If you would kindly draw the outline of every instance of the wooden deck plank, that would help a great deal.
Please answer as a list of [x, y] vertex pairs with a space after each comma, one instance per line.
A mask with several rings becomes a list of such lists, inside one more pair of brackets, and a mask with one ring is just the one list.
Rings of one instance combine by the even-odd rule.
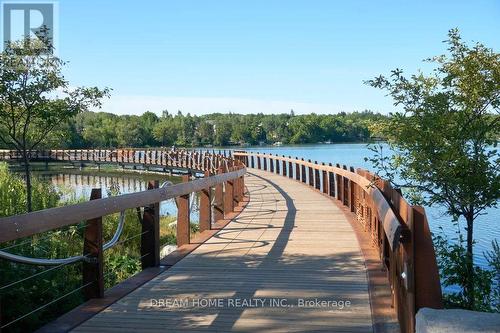
[[[261, 331], [278, 332], [322, 331], [329, 332], [372, 332], [373, 328], [365, 264], [356, 236], [341, 209], [320, 193], [290, 179], [263, 171], [253, 170], [245, 179], [250, 195], [250, 200], [243, 212], [217, 234], [169, 269], [76, 328], [73, 332], [148, 332], [183, 331], [224, 332], [230, 331], [247, 332]], [[298, 304], [304, 300], [312, 302], [316, 301], [350, 301], [350, 306], [342, 309], [338, 306], [302, 307]], [[235, 304], [230, 305], [231, 300], [263, 302], [260, 306], [239, 307]], [[201, 306], [200, 301], [221, 300], [223, 306]], [[187, 306], [174, 305], [175, 301], [180, 302], [185, 301]], [[162, 299], [170, 305], [159, 306]], [[287, 305], [281, 307], [271, 301]]]

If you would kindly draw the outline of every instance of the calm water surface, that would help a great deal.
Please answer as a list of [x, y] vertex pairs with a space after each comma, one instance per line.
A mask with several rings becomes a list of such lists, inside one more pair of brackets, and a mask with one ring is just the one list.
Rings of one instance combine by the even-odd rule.
[[[112, 172], [100, 172], [94, 169], [87, 168], [82, 170], [74, 169], [61, 169], [45, 171], [34, 171], [33, 175], [39, 179], [47, 181], [51, 183], [63, 193], [61, 200], [68, 203], [72, 203], [76, 200], [88, 200], [90, 193], [93, 188], [101, 188], [103, 197], [107, 197], [122, 194], [144, 191], [147, 190], [148, 181], [153, 180], [160, 180], [160, 187], [164, 182], [168, 182], [172, 184], [178, 183], [182, 180], [178, 177], [171, 177], [158, 173]], [[161, 202], [160, 207], [160, 216], [177, 215], [177, 208], [174, 200], [170, 199]], [[191, 217], [192, 221], [197, 221], [197, 203], [194, 199]]]

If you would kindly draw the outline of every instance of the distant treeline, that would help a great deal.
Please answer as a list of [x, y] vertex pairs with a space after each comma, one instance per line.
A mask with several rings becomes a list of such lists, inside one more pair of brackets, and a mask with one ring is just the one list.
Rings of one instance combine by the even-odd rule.
[[101, 112], [86, 112], [79, 114], [69, 123], [62, 126], [46, 144], [47, 146], [65, 148], [120, 147], [177, 146], [191, 147], [198, 146], [218, 146], [248, 144], [254, 145], [259, 143], [270, 144], [278, 142], [289, 144], [329, 142], [364, 142], [369, 140], [371, 136], [369, 126], [386, 117], [370, 111], [321, 115], [314, 114], [302, 115], [294, 115], [293, 111], [287, 114], [266, 115], [262, 114], [224, 114], [216, 113], [198, 116], [178, 112], [174, 115], [165, 110], [160, 118], [153, 112], [146, 112], [140, 116], [132, 115], [118, 115]]

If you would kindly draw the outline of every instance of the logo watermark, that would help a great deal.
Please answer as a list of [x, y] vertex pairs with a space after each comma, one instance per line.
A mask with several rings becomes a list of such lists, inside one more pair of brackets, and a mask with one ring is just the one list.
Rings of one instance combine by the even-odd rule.
[[[48, 1], [39, 2], [35, 1], [2, 1], [1, 6], [2, 48], [12, 42], [22, 41], [26, 38], [37, 39], [46, 45], [47, 52], [53, 52], [57, 47], [58, 20], [57, 3]], [[45, 38], [41, 39], [42, 34]]]
[[179, 299], [175, 298], [159, 298], [150, 300], [150, 307], [177, 308], [256, 308], [260, 307], [281, 308], [326, 308], [340, 310], [350, 308], [352, 304], [350, 300], [336, 299], [329, 299], [329, 300], [313, 298], [309, 299], [298, 298], [293, 300], [285, 298], [191, 298], [183, 298]]

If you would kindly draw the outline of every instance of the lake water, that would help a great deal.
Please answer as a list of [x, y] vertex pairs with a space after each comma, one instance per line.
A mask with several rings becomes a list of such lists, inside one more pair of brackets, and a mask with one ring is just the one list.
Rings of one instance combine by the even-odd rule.
[[[166, 181], [179, 182], [179, 177], [170, 177], [159, 174], [141, 174], [128, 172], [104, 173], [98, 173], [94, 170], [86, 169], [82, 171], [71, 169], [36, 173], [37, 177], [47, 179], [60, 188], [71, 188], [71, 192], [78, 197], [82, 195], [89, 196], [92, 187], [101, 187], [105, 197], [107, 191], [113, 187], [118, 189], [121, 194], [146, 190], [148, 180], [160, 179], [160, 183]], [[249, 147], [244, 149], [248, 150], [302, 158], [320, 162], [344, 164], [350, 166], [371, 169], [370, 162], [365, 162], [364, 158], [373, 154], [365, 144], [322, 144], [318, 145], [305, 145], [270, 147]], [[482, 266], [487, 265], [484, 256], [484, 252], [491, 249], [491, 241], [500, 238], [499, 222], [500, 218], [499, 209], [488, 209], [485, 215], [479, 217], [475, 224], [475, 236], [476, 240], [475, 251], [475, 261]], [[437, 232], [441, 226], [450, 237], [454, 236], [458, 228], [450, 222], [451, 218], [445, 215], [443, 207], [425, 207], [431, 230]], [[177, 211], [174, 200], [168, 200], [161, 203], [161, 215], [175, 215]], [[197, 220], [197, 209], [195, 204], [191, 218], [193, 222]], [[462, 229], [465, 223], [461, 220]]]
[[[129, 171], [128, 172], [112, 171], [100, 172], [96, 169], [86, 168], [82, 170], [72, 168], [70, 169], [60, 169], [44, 171], [34, 171], [33, 176], [39, 179], [47, 181], [51, 183], [63, 193], [61, 200], [70, 203], [75, 200], [85, 200], [90, 197], [90, 193], [93, 188], [101, 188], [103, 198], [109, 196], [143, 191], [147, 190], [148, 181], [153, 180], [160, 180], [160, 186], [166, 182], [173, 184], [181, 182], [180, 177], [172, 177], [159, 173], [141, 173]], [[170, 199], [161, 202], [160, 207], [160, 216], [177, 215], [177, 208], [174, 200]], [[191, 216], [191, 221], [198, 221], [197, 217], [198, 209], [196, 200], [192, 200], [193, 204]]]

